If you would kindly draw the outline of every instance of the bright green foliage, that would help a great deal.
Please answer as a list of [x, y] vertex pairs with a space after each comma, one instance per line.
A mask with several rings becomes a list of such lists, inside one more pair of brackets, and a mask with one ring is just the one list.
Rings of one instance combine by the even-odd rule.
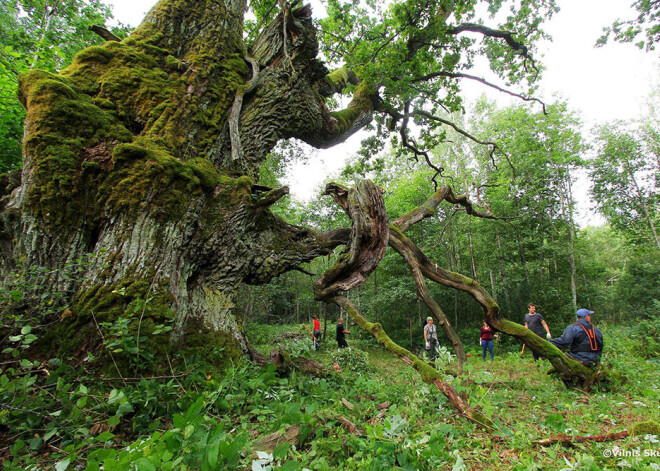
[[597, 132], [598, 138], [597, 157], [590, 162], [590, 175], [593, 181], [591, 193], [600, 211], [614, 228], [624, 232], [636, 243], [654, 245], [660, 250], [660, 241], [657, 227], [660, 222], [658, 181], [660, 181], [660, 158], [657, 143], [652, 139], [652, 135], [631, 130], [626, 130], [624, 123], [619, 122], [603, 126]]
[[660, 38], [660, 5], [657, 1], [651, 0], [635, 0], [630, 6], [636, 10], [638, 14], [636, 18], [627, 20], [616, 20], [611, 27], [605, 27], [603, 36], [598, 39], [597, 44], [599, 46], [606, 44], [612, 34], [614, 40], [619, 42], [626, 43], [633, 42], [638, 48], [650, 51], [655, 50], [655, 46]]
[[[544, 20], [551, 17], [557, 8], [552, 0], [490, 2], [487, 13], [475, 0], [460, 1], [436, 0], [405, 0], [384, 3], [332, 0], [326, 6], [328, 17], [320, 21], [322, 50], [332, 63], [342, 64], [378, 90], [384, 102], [380, 108], [386, 110], [394, 120], [387, 122], [381, 116], [376, 119], [377, 136], [366, 143], [373, 152], [390, 134], [402, 115], [415, 112], [415, 122], [420, 125], [417, 147], [429, 149], [444, 139], [445, 124], [417, 112], [424, 109], [434, 115], [462, 110], [461, 81], [469, 79], [460, 75], [470, 73], [477, 57], [487, 58], [492, 71], [508, 85], [531, 84], [540, 71], [531, 59], [535, 41], [546, 37], [540, 28]], [[394, 135], [392, 141], [396, 149], [401, 140]], [[482, 34], [471, 35], [464, 31], [477, 31]], [[525, 47], [515, 43], [524, 39]], [[484, 23], [494, 29], [483, 28]]]
[[[21, 363], [6, 368], [0, 378], [0, 402], [3, 406], [0, 423], [10, 429], [14, 440], [6, 451], [4, 469], [15, 471], [36, 467], [62, 469], [74, 463], [85, 470], [112, 469], [214, 470], [218, 469], [353, 470], [398, 469], [423, 470], [452, 469], [554, 470], [567, 469], [617, 469], [625, 459], [631, 470], [651, 471], [658, 458], [644, 454], [659, 450], [657, 428], [660, 418], [656, 405], [660, 392], [655, 363], [636, 355], [645, 339], [634, 329], [602, 326], [609, 343], [604, 362], [626, 373], [625, 384], [613, 383], [608, 391], [598, 390], [588, 395], [567, 389], [547, 375], [543, 367], [531, 366], [518, 353], [504, 354], [496, 340], [496, 362], [482, 363], [480, 358], [469, 358], [464, 376], [451, 379], [453, 386], [473, 405], [477, 405], [497, 422], [496, 434], [485, 433], [457, 417], [442, 395], [404, 364], [376, 345], [367, 348], [370, 374], [359, 376], [348, 370], [322, 378], [311, 378], [296, 373], [280, 378], [272, 365], [262, 368], [240, 363], [222, 373], [199, 358], [173, 355], [171, 372], [125, 384], [113, 374], [102, 380], [53, 356], [44, 364]], [[533, 442], [561, 433], [578, 436], [626, 430], [634, 436], [620, 441], [580, 443], [542, 447]], [[253, 346], [266, 353], [286, 335], [303, 330], [299, 326], [265, 327], [251, 324], [246, 328]], [[300, 426], [299, 444], [294, 447], [285, 442], [269, 453], [256, 453], [256, 439], [292, 426]], [[615, 445], [625, 450], [640, 449], [640, 457], [607, 457]], [[313, 358], [327, 366], [331, 365], [331, 352], [320, 351]], [[340, 416], [351, 421], [360, 433], [349, 432], [339, 421]], [[355, 406], [350, 410], [341, 403], [344, 398]]]
[[[90, 25], [103, 25], [107, 20], [112, 18], [109, 7], [99, 0], [73, 0], [56, 2], [44, 0], [11, 0], [0, 4], [0, 73], [0, 172], [21, 166], [21, 150], [22, 128], [25, 111], [19, 102], [16, 93], [19, 75], [33, 68], [54, 72], [71, 63], [75, 54], [85, 47], [96, 44], [102, 44], [104, 40], [87, 29]], [[127, 29], [120, 25], [112, 29], [114, 34], [120, 37], [126, 36]]]

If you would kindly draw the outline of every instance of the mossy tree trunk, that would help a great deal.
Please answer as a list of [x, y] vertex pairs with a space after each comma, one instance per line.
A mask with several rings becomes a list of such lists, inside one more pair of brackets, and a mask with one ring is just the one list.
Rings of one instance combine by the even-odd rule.
[[[267, 190], [255, 185], [261, 163], [279, 140], [295, 137], [324, 148], [343, 140], [371, 119], [370, 90], [360, 87], [347, 111], [332, 113], [326, 108], [325, 98], [343, 86], [350, 74], [331, 74], [316, 57], [318, 48], [309, 8], [285, 9], [259, 36], [249, 50], [244, 46], [243, 1], [161, 0], [129, 38], [86, 49], [59, 75], [34, 70], [20, 78], [20, 97], [27, 109], [23, 155], [25, 159], [20, 181], [10, 187], [3, 200], [0, 236], [4, 256], [1, 267], [4, 277], [23, 266], [54, 270], [44, 290], [64, 292], [72, 302], [72, 315], [52, 332], [56, 342], [75, 328], [79, 334], [65, 337], [81, 343], [86, 332], [95, 334], [95, 323], [130, 316], [140, 302], [150, 301], [147, 315], [140, 318], [142, 332], [173, 316], [172, 340], [189, 346], [224, 349], [223, 355], [237, 355], [247, 350], [241, 328], [233, 313], [235, 292], [241, 283], [264, 283], [299, 264], [332, 251], [346, 231], [324, 234], [288, 224], [273, 215], [267, 208], [289, 192], [287, 188]], [[96, 254], [85, 267], [84, 273], [73, 276], [66, 268], [77, 264], [87, 252]]]

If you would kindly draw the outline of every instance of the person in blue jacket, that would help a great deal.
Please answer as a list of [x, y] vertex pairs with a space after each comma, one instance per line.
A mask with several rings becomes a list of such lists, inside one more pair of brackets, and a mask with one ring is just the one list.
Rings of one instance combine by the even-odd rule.
[[603, 337], [601, 332], [591, 324], [591, 315], [595, 312], [582, 308], [576, 311], [577, 321], [566, 328], [561, 337], [548, 340], [554, 345], [563, 350], [569, 349], [568, 356], [590, 367], [598, 365], [602, 354], [603, 344]]

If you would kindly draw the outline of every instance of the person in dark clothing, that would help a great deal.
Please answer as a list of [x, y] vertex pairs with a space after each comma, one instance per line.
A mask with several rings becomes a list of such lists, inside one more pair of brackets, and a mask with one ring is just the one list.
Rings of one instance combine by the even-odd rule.
[[485, 362], [487, 349], [490, 354], [492, 360], [494, 360], [493, 349], [493, 337], [492, 330], [485, 320], [484, 323], [480, 330], [481, 333], [480, 338], [480, 343], [482, 347], [482, 353], [483, 359]]
[[[547, 339], [551, 338], [550, 330], [542, 315], [536, 312], [536, 307], [532, 302], [528, 306], [528, 314], [525, 315], [525, 327], [529, 329], [540, 337], [544, 337], [544, 331]], [[540, 356], [532, 350], [534, 361], [535, 363]]]
[[344, 327], [343, 322], [344, 322], [343, 318], [340, 318], [337, 325], [336, 330], [336, 338], [338, 345], [339, 348], [343, 348], [348, 347], [348, 345], [345, 339], [345, 334], [350, 334], [350, 332], [344, 329]]
[[561, 337], [549, 340], [552, 344], [563, 350], [569, 349], [568, 356], [590, 367], [594, 367], [598, 365], [602, 354], [603, 344], [603, 336], [599, 329], [595, 328], [591, 323], [593, 311], [582, 308], [576, 311], [577, 322], [570, 325], [566, 328]]

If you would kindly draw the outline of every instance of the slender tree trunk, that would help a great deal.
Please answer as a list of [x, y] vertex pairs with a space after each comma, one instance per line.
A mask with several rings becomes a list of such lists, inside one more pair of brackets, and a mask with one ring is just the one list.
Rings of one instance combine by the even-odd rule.
[[647, 203], [639, 186], [634, 175], [634, 172], [630, 171], [628, 166], [624, 161], [624, 166], [630, 177], [637, 192], [637, 198], [641, 205], [647, 222], [650, 228], [657, 247], [660, 248], [660, 239], [657, 232], [655, 225], [652, 218], [651, 218]]
[[473, 236], [471, 226], [471, 219], [468, 223], [468, 237], [469, 247], [470, 263], [472, 275], [474, 279], [478, 282], [477, 268], [475, 259], [474, 254]]
[[324, 320], [323, 339], [327, 341], [327, 324], [328, 320], [327, 311], [327, 304], [325, 303], [321, 303], [322, 309], [322, 315]]
[[509, 286], [506, 274], [503, 265], [504, 254], [503, 252], [500, 233], [498, 232], [496, 237], [497, 241], [498, 249], [498, 264], [501, 280], [502, 278], [502, 284], [507, 288], [504, 291], [504, 297], [507, 310], [511, 308], [511, 305], [509, 295]]
[[494, 299], [497, 301], [496, 293], [494, 276], [493, 274], [493, 270], [491, 269], [489, 269], [490, 280], [491, 286], [491, 290], [493, 294]]
[[[42, 30], [40, 38], [38, 42], [42, 44], [51, 28], [53, 18], [59, 5], [60, 1], [55, 1], [52, 6], [49, 6], [48, 1], [46, 1], [44, 7], [44, 13], [42, 21]], [[39, 54], [40, 50], [36, 50], [34, 54], [30, 68], [34, 68], [37, 64], [39, 59]]]
[[575, 237], [575, 231], [572, 210], [572, 199], [570, 179], [570, 173], [566, 167], [566, 176], [560, 179], [559, 170], [560, 169], [556, 168], [557, 177], [561, 183], [561, 186], [564, 191], [559, 193], [560, 199], [562, 215], [568, 227], [569, 237], [568, 245], [570, 269], [571, 269], [571, 295], [573, 310], [577, 311], [577, 293], [576, 278], [575, 245], [574, 241]]
[[525, 292], [529, 292], [530, 285], [529, 276], [527, 268], [525, 253], [521, 241], [520, 234], [516, 231], [516, 240], [518, 245], [518, 249], [520, 260], [522, 265], [525, 282]]
[[409, 322], [409, 332], [410, 348], [410, 352], [414, 351], [413, 338], [413, 317], [411, 313], [409, 312], [408, 318]]
[[[558, 275], [558, 264], [556, 250], [553, 250], [552, 253], [553, 259], [552, 257], [553, 262], [554, 272], [555, 275]], [[552, 243], [553, 241], [553, 246], [555, 246], [555, 233], [556, 232], [552, 231], [550, 232]]]

